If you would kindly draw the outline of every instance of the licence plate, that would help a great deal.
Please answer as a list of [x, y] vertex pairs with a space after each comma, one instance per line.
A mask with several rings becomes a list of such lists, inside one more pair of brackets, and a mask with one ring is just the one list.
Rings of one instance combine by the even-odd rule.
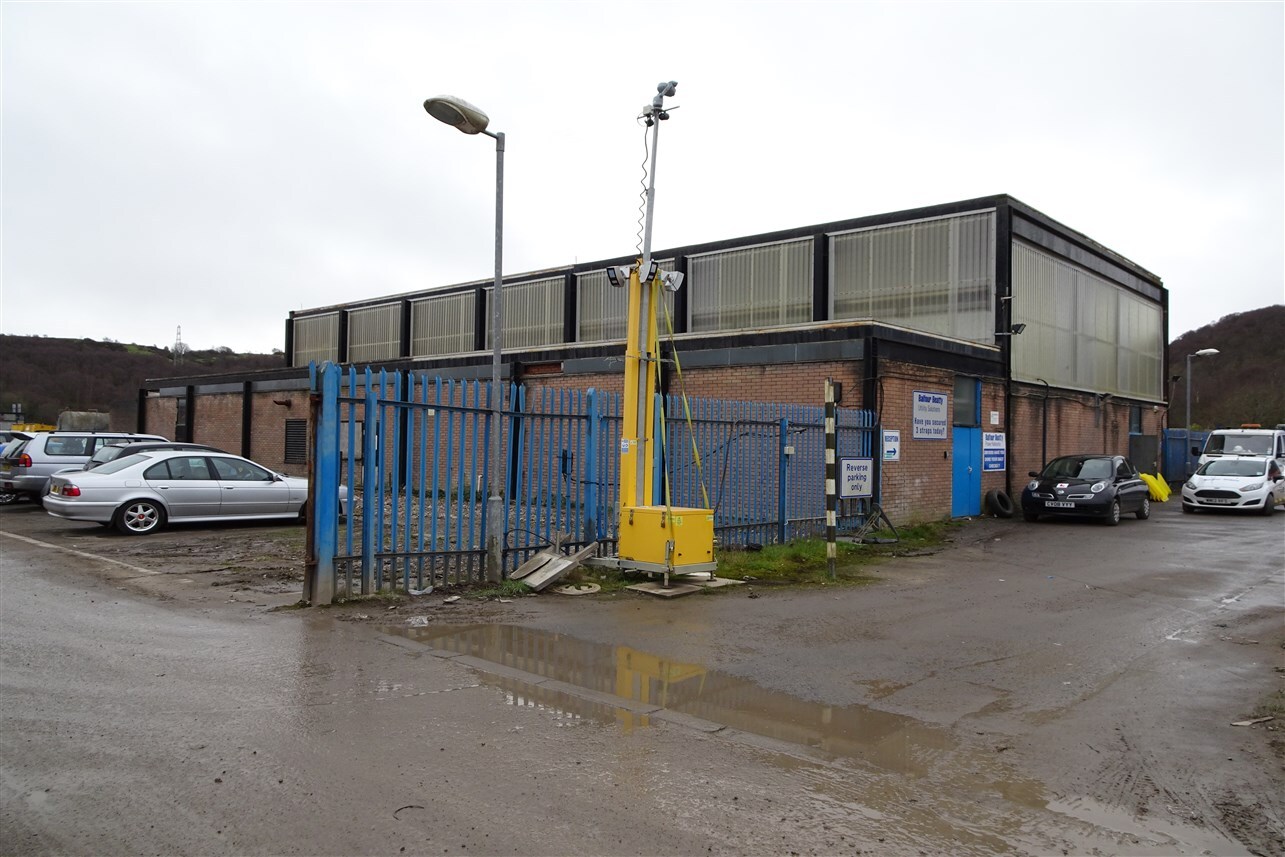
[[1046, 501], [1045, 506], [1048, 508], [1070, 509], [1075, 508], [1075, 503], [1067, 501]]
[[61, 486], [55, 484], [50, 487], [50, 493], [56, 495], [61, 493]]
[[1205, 499], [1203, 502], [1210, 504], [1223, 505], [1232, 505], [1238, 502], [1238, 500], [1226, 498], [1213, 498], [1211, 499]]

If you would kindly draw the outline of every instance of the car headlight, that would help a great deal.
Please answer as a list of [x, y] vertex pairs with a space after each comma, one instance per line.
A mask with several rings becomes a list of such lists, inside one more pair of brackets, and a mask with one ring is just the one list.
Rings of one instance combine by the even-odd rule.
[[1091, 492], [1096, 494], [1104, 490], [1107, 486], [1107, 482], [1101, 481], [1093, 484], [1090, 489]]
[[1250, 492], [1260, 490], [1265, 484], [1265, 482], [1261, 481], [1241, 486], [1239, 490], [1243, 492]]
[[1189, 480], [1185, 483], [1184, 487], [1189, 488], [1193, 490], [1197, 490], [1198, 486], [1194, 482]]

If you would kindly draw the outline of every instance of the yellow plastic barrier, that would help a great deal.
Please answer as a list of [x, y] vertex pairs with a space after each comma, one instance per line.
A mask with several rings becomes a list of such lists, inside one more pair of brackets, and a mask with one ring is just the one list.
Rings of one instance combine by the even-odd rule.
[[1171, 494], [1169, 487], [1165, 481], [1157, 476], [1153, 476], [1142, 472], [1139, 477], [1148, 485], [1150, 497], [1153, 501], [1162, 502], [1166, 502]]

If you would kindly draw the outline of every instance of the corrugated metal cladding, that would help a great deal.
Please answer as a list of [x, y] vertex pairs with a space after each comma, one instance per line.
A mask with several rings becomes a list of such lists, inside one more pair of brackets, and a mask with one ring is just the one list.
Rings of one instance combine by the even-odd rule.
[[[563, 342], [563, 312], [565, 300], [565, 277], [557, 276], [516, 284], [504, 284], [503, 323], [505, 348], [523, 348], [559, 344]], [[487, 314], [487, 343], [490, 348], [492, 340], [490, 299], [494, 286], [486, 288]]]
[[[577, 342], [591, 342], [624, 340], [626, 336], [628, 289], [611, 286], [604, 270], [598, 270], [577, 275]], [[674, 311], [674, 293], [662, 290], [672, 320]], [[658, 260], [661, 271], [673, 270], [673, 259]], [[663, 316], [658, 319], [662, 336], [667, 332]]]
[[310, 361], [315, 361], [319, 364], [328, 361], [337, 361], [338, 355], [339, 313], [334, 312], [314, 316], [296, 317], [293, 321], [293, 366], [307, 366]]
[[400, 340], [402, 309], [400, 302], [351, 310], [348, 314], [348, 362], [372, 362], [400, 357]]
[[1054, 386], [1088, 390], [1157, 401], [1162, 401], [1163, 381], [1164, 326], [1161, 307], [1085, 269], [1023, 242], [1013, 241], [1013, 320], [1028, 325], [1023, 334], [1013, 338], [1013, 378], [1029, 381], [1042, 379]]
[[806, 323], [812, 321], [813, 238], [691, 256], [688, 263], [689, 284], [690, 332], [700, 332], [758, 328]]
[[475, 306], [476, 302], [475, 291], [471, 291], [440, 295], [415, 300], [411, 302], [411, 356], [417, 357], [446, 355], [474, 351]]
[[831, 236], [831, 317], [835, 319], [872, 319], [953, 338], [988, 344], [994, 343], [995, 214], [989, 211], [860, 230]]

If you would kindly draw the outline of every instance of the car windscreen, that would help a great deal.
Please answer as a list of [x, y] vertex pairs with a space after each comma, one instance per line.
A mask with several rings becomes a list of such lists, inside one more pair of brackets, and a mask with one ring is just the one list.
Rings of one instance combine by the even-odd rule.
[[1230, 454], [1269, 455], [1273, 453], [1271, 436], [1264, 434], [1219, 433], [1210, 435], [1205, 448], [1205, 454]]
[[1076, 458], [1072, 457], [1056, 459], [1048, 464], [1042, 476], [1048, 478], [1071, 478], [1089, 480], [1111, 479], [1115, 472], [1115, 468], [1112, 460], [1108, 458]]
[[123, 445], [109, 445], [100, 448], [91, 458], [91, 462], [98, 464], [105, 463], [114, 460], [124, 454], [127, 447]]
[[138, 463], [142, 459], [151, 457], [144, 452], [140, 452], [127, 455], [122, 455], [93, 469], [91, 473], [108, 475], [130, 467]]
[[1250, 459], [1216, 459], [1208, 462], [1199, 468], [1197, 474], [1205, 476], [1220, 476], [1247, 477], [1264, 476], [1268, 462]]

